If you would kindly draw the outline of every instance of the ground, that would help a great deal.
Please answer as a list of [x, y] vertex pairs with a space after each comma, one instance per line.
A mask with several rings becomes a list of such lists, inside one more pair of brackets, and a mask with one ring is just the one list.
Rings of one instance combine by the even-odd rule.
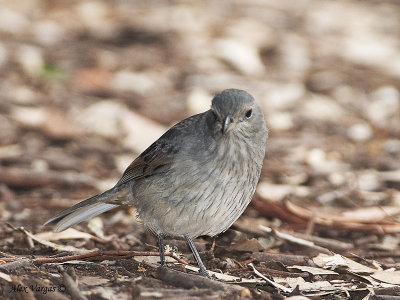
[[[23, 0], [2, 2], [0, 12], [0, 294], [5, 299], [232, 299], [236, 298], [279, 299], [300, 296], [311, 299], [396, 299], [400, 296], [399, 246], [400, 236], [400, 43], [400, 6], [397, 1], [323, 1], [319, 0], [249, 1], [68, 1]], [[58, 212], [84, 199], [113, 186], [129, 163], [169, 127], [185, 117], [207, 110], [213, 95], [226, 88], [239, 88], [249, 91], [261, 106], [270, 131], [261, 178], [252, 203], [231, 229], [215, 238], [196, 238], [196, 245], [207, 267], [218, 280], [210, 280], [196, 275], [195, 262], [183, 239], [167, 239], [168, 268], [159, 268], [156, 238], [136, 220], [134, 208], [119, 208], [61, 233], [53, 233], [50, 226], [42, 227], [43, 223]]]

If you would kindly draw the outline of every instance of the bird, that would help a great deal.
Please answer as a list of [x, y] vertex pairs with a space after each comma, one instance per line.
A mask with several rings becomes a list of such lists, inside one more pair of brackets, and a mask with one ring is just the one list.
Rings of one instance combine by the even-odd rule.
[[209, 110], [184, 119], [169, 129], [130, 164], [114, 187], [79, 203], [61, 212], [47, 221], [44, 225], [57, 221], [54, 231], [58, 232], [119, 206], [132, 206], [136, 208], [138, 217], [149, 230], [157, 236], [161, 266], [165, 266], [164, 236], [185, 238], [199, 267], [200, 275], [211, 278], [193, 242], [198, 236], [215, 236], [225, 231], [241, 216], [253, 197], [260, 175], [265, 155], [268, 132], [263, 113], [253, 96], [244, 90], [234, 89], [226, 89], [214, 96]]

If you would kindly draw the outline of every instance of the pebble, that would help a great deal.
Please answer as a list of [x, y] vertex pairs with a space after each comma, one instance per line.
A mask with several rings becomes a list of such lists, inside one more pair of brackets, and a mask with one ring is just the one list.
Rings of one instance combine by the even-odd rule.
[[48, 162], [42, 159], [34, 159], [31, 164], [31, 169], [38, 172], [44, 172], [48, 170], [49, 169], [49, 165]]
[[24, 14], [8, 8], [1, 8], [0, 11], [0, 31], [17, 35], [25, 33], [30, 26], [30, 22]]
[[210, 109], [210, 99], [212, 99], [212, 95], [209, 94], [206, 90], [199, 88], [194, 88], [190, 93], [188, 97], [187, 98], [187, 107], [190, 115], [201, 113]]
[[14, 103], [25, 105], [30, 105], [36, 103], [36, 95], [34, 91], [28, 87], [26, 86], [17, 86], [12, 88], [12, 98], [11, 98]]
[[335, 70], [325, 70], [317, 72], [311, 74], [309, 79], [309, 83], [312, 88], [312, 90], [317, 91], [324, 91], [328, 90], [342, 87], [342, 84], [344, 80], [343, 76], [344, 75], [339, 72]]
[[306, 118], [319, 121], [325, 121], [338, 122], [339, 119], [345, 117], [345, 111], [336, 101], [331, 98], [322, 95], [312, 94], [312, 96], [304, 102], [302, 106], [299, 109], [302, 115]]
[[113, 76], [111, 84], [116, 90], [128, 92], [135, 92], [139, 94], [144, 95], [151, 91], [154, 88], [156, 88], [156, 82], [145, 73], [135, 73], [127, 70], [123, 70], [118, 72]]
[[123, 111], [127, 108], [115, 101], [109, 100], [103, 100], [95, 103], [91, 105], [84, 110], [76, 117], [76, 121], [82, 125], [87, 131], [93, 133], [98, 134], [105, 137], [113, 137], [118, 138], [124, 131], [122, 129], [120, 119], [123, 113]]
[[291, 129], [294, 125], [293, 121], [292, 114], [284, 112], [274, 112], [276, 113], [272, 114], [268, 117], [268, 124], [271, 129], [278, 130], [282, 131]]
[[17, 51], [17, 57], [16, 57], [19, 63], [27, 74], [33, 76], [39, 76], [42, 71], [43, 65], [44, 67], [44, 60], [42, 52], [38, 47], [27, 45], [22, 45]]
[[330, 173], [335, 172], [347, 170], [349, 166], [345, 163], [334, 158], [330, 156], [328, 156], [326, 152], [319, 148], [315, 148], [310, 150], [307, 154], [305, 158], [306, 163], [318, 172], [330, 174]]
[[214, 46], [214, 50], [215, 56], [230, 64], [233, 67], [240, 72], [245, 75], [249, 75], [258, 76], [264, 74], [265, 68], [262, 61], [257, 48], [251, 45], [242, 43], [238, 40], [230, 39], [220, 39], [215, 41]]
[[357, 174], [357, 183], [358, 187], [360, 190], [371, 191], [375, 191], [381, 188], [381, 186], [382, 186], [377, 173], [373, 170], [366, 170]]
[[107, 16], [109, 9], [106, 5], [105, 3], [97, 1], [85, 1], [78, 3], [76, 9], [78, 13], [78, 14], [85, 23], [94, 25], [95, 26], [103, 22], [104, 20]]
[[[123, 141], [125, 147], [131, 149], [137, 153], [141, 153], [163, 134], [167, 128], [154, 121], [139, 114], [126, 108], [120, 116], [120, 119], [122, 123], [122, 126], [126, 135]], [[143, 130], [144, 127], [147, 130]]]
[[304, 97], [306, 91], [305, 87], [302, 83], [296, 82], [284, 84], [276, 82], [269, 86], [265, 89], [265, 93], [260, 100], [263, 106], [269, 109], [276, 110], [286, 110], [294, 108], [298, 105], [299, 101]]
[[386, 141], [385, 141], [383, 145], [383, 149], [387, 152], [391, 153], [392, 154], [399, 154], [400, 152], [400, 139], [390, 139]]
[[36, 39], [41, 43], [48, 46], [57, 44], [60, 40], [64, 38], [65, 34], [64, 30], [63, 29], [60, 25], [60, 24], [54, 21], [50, 20], [43, 20], [34, 24], [32, 29]]
[[371, 139], [373, 135], [373, 131], [370, 125], [366, 123], [359, 123], [352, 125], [347, 131], [347, 136], [354, 141], [361, 142], [366, 141]]
[[7, 62], [8, 58], [8, 52], [5, 46], [1, 43], [0, 44], [0, 68]]
[[311, 67], [312, 62], [310, 56], [310, 52], [309, 47], [307, 42], [304, 38], [299, 35], [295, 34], [286, 34], [281, 43], [281, 50], [282, 52], [281, 57], [281, 62], [286, 71], [286, 76], [302, 79], [307, 75], [308, 71]]
[[384, 86], [374, 91], [370, 96], [370, 101], [367, 107], [367, 116], [372, 122], [377, 123], [385, 123], [389, 119], [395, 117], [399, 118], [400, 114], [400, 98], [399, 91], [395, 87], [391, 86]]
[[339, 186], [344, 184], [347, 182], [348, 178], [344, 173], [340, 172], [333, 172], [328, 175], [328, 179], [330, 183], [336, 186]]
[[44, 108], [28, 107], [20, 107], [16, 106], [13, 110], [11, 114], [12, 118], [18, 122], [26, 126], [33, 127], [39, 127], [45, 122], [46, 118], [46, 111]]
[[318, 148], [314, 148], [308, 152], [308, 154], [306, 158], [307, 163], [313, 167], [317, 167], [326, 162], [327, 160], [326, 154], [323, 150]]
[[257, 187], [257, 192], [262, 198], [269, 199], [276, 201], [282, 201], [286, 197], [290, 195], [294, 195], [302, 198], [310, 196], [310, 190], [307, 186], [291, 185], [274, 184], [266, 182], [260, 182]]
[[400, 208], [400, 192], [396, 191], [394, 191], [392, 195], [392, 204], [396, 206], [399, 206]]

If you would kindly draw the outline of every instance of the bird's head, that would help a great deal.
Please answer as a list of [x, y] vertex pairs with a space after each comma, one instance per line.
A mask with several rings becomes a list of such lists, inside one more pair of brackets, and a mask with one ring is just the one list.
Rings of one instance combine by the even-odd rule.
[[227, 89], [216, 95], [213, 99], [211, 108], [209, 112], [212, 116], [213, 121], [211, 123], [213, 131], [217, 135], [228, 135], [232, 133], [240, 133], [243, 135], [248, 136], [261, 131], [266, 131], [265, 123], [262, 111], [250, 94], [245, 91], [236, 89]]

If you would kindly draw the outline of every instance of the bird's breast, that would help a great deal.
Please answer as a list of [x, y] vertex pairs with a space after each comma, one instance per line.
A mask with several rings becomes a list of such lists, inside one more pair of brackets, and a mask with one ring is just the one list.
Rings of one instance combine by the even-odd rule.
[[173, 164], [168, 172], [146, 179], [146, 191], [142, 193], [139, 203], [139, 214], [143, 215], [149, 227], [155, 231], [160, 230], [166, 234], [177, 235], [186, 235], [192, 237], [203, 235], [215, 235], [229, 228], [236, 219], [241, 215], [253, 196], [256, 184], [258, 180], [262, 164], [263, 154], [254, 154], [251, 146], [244, 142], [233, 143], [228, 141], [205, 150], [199, 151], [197, 155], [179, 157]]

